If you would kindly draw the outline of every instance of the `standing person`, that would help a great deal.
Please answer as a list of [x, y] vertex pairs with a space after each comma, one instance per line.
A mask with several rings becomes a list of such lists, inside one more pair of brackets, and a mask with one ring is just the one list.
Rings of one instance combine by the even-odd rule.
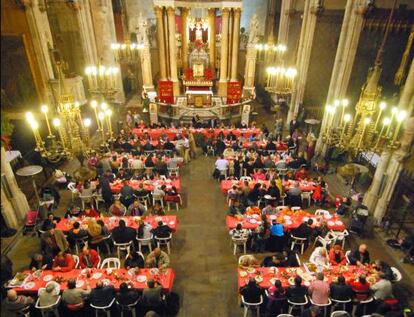
[[289, 133], [292, 138], [293, 133], [299, 128], [299, 121], [298, 123], [297, 118], [295, 115], [291, 121], [290, 120], [289, 127]]
[[111, 205], [113, 200], [113, 196], [112, 191], [110, 185], [109, 179], [106, 177], [102, 177], [99, 182], [101, 189], [102, 197], [104, 201], [106, 211], [107, 210], [108, 210]]

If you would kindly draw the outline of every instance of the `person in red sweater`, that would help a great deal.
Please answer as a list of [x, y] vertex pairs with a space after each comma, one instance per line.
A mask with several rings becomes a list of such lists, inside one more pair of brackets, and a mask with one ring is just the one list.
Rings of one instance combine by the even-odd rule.
[[370, 295], [370, 285], [366, 280], [366, 276], [363, 274], [361, 274], [358, 279], [351, 282], [352, 289], [355, 295], [355, 299], [359, 301], [363, 301], [367, 299]]
[[87, 268], [97, 268], [100, 261], [99, 257], [98, 252], [93, 249], [88, 249], [88, 247], [84, 246], [82, 251], [80, 255], [79, 256], [80, 260], [79, 262], [80, 266], [82, 269]]
[[309, 174], [306, 170], [305, 167], [302, 167], [300, 170], [296, 171], [295, 178], [297, 181], [304, 180], [308, 179], [309, 178]]
[[100, 213], [96, 209], [91, 206], [87, 206], [86, 205], [85, 210], [81, 211], [80, 215], [81, 217], [83, 216], [87, 217], [96, 218], [100, 217]]
[[59, 252], [57, 256], [54, 258], [52, 268], [53, 271], [64, 272], [68, 272], [74, 269], [75, 267], [75, 262], [71, 254], [64, 252]]
[[329, 260], [330, 264], [335, 266], [340, 265], [345, 265], [346, 263], [346, 259], [345, 254], [340, 245], [336, 244], [335, 246], [330, 249], [329, 254]]

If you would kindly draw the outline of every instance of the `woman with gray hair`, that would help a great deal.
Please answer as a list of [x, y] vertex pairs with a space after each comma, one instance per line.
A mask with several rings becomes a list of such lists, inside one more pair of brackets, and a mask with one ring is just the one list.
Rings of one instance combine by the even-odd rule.
[[59, 295], [60, 290], [60, 286], [57, 282], [53, 281], [52, 281], [47, 284], [45, 288], [40, 288], [38, 292], [39, 300], [39, 306], [42, 307], [53, 305], [56, 302]]

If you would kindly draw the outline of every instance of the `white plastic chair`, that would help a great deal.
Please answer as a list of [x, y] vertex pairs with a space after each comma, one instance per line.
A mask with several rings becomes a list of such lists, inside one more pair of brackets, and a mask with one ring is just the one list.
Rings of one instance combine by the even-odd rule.
[[166, 168], [168, 169], [168, 173], [170, 178], [173, 177], [179, 177], [179, 167], [175, 167], [177, 168]]
[[133, 303], [128, 305], [126, 305], [120, 304], [117, 300], [116, 302], [118, 306], [121, 313], [121, 317], [124, 317], [124, 312], [127, 312], [131, 314], [133, 316], [131, 317], [136, 317], [136, 307], [139, 301], [140, 300], [138, 300]]
[[89, 237], [87, 236], [85, 236], [85, 237], [77, 239], [73, 242], [75, 242], [75, 250], [76, 254], [79, 254], [79, 250], [84, 246], [86, 245], [86, 246], [88, 245], [88, 241]]
[[351, 316], [355, 316], [356, 310], [358, 306], [363, 306], [363, 315], [366, 315], [366, 311], [367, 305], [368, 304], [374, 301], [374, 299], [373, 297], [369, 297], [369, 298], [363, 301], [359, 301], [359, 303], [358, 304], [353, 306], [353, 308]]
[[402, 277], [402, 275], [400, 271], [396, 268], [395, 267], [391, 267], [392, 273], [393, 271], [394, 279], [392, 281], [393, 283], [401, 281]]
[[281, 193], [280, 200], [280, 201], [284, 206], [285, 204], [285, 200], [287, 196], [285, 193]]
[[296, 212], [296, 211], [300, 211], [302, 208], [298, 206], [293, 206], [292, 208], [291, 206], [291, 211]]
[[102, 203], [104, 204], [105, 202], [102, 196], [102, 194], [96, 194], [94, 195], [97, 209], [99, 210], [99, 204]]
[[157, 244], [158, 249], [159, 248], [163, 245], [166, 245], [167, 247], [167, 253], [170, 254], [170, 246], [172, 237], [172, 233], [169, 233], [171, 234], [167, 237], [166, 238], [162, 238], [155, 236], [154, 237]]
[[343, 316], [346, 314], [350, 314], [346, 311], [344, 310], [342, 311], [335, 311], [331, 313], [330, 317], [334, 317]]
[[130, 251], [130, 249], [132, 245], [132, 241], [125, 243], [116, 243], [114, 240], [114, 245], [117, 249], [117, 255], [120, 260], [120, 252], [122, 251], [126, 251], [128, 254]]
[[27, 305], [27, 306], [22, 308], [18, 310], [12, 311], [13, 310], [7, 311], [13, 313], [17, 317], [30, 317], [30, 313], [31, 305]]
[[299, 255], [296, 253], [296, 259], [299, 267], [300, 265], [301, 267], [301, 263]]
[[[136, 251], [138, 252], [134, 252], [138, 254], [145, 260], [145, 257], [142, 252]], [[127, 253], [125, 259], [126, 260], [130, 254], [131, 253]]]
[[350, 303], [351, 303], [352, 299], [344, 300], [339, 300], [331, 298], [332, 306], [332, 311], [334, 311], [337, 306], [339, 306], [344, 310], [346, 310], [346, 305]]
[[349, 257], [351, 253], [351, 251], [349, 250], [345, 252], [345, 255], [347, 263], [350, 264], [350, 261]]
[[242, 176], [241, 178], [240, 176], [240, 181], [244, 183], [246, 181], [251, 182], [252, 180], [253, 179], [249, 176]]
[[294, 302], [288, 299], [287, 301], [288, 303], [289, 308], [288, 311], [289, 314], [292, 314], [293, 309], [300, 309], [302, 314], [303, 312], [305, 307], [308, 303], [309, 302], [307, 298], [307, 296], [304, 297], [305, 301], [303, 302]]
[[304, 238], [296, 237], [292, 235], [291, 250], [294, 250], [294, 247], [297, 245], [301, 247], [301, 253], [303, 256], [304, 251], [305, 243], [307, 240], [307, 238]]
[[40, 310], [42, 317], [46, 317], [50, 315], [48, 314], [51, 312], [53, 312], [55, 316], [59, 317], [60, 316], [59, 313], [58, 308], [61, 298], [61, 296], [58, 296], [55, 302], [55, 303], [52, 304], [47, 306], [40, 306], [40, 298], [37, 299], [35, 306], [35, 308]]
[[335, 243], [340, 242], [342, 245], [342, 249], [343, 249], [345, 245], [346, 237], [349, 236], [349, 233], [347, 229], [343, 230], [345, 231], [335, 231], [331, 230], [330, 232], [334, 237], [335, 235], [335, 240], [334, 244], [337, 244]]
[[75, 268], [79, 268], [79, 263], [80, 259], [79, 261], [79, 256], [75, 255], [71, 255], [75, 263]]
[[247, 317], [249, 309], [253, 309], [257, 311], [256, 312], [257, 317], [261, 316], [260, 315], [260, 307], [263, 303], [263, 297], [261, 294], [259, 302], [255, 303], [250, 303], [245, 301], [243, 294], [241, 297], [242, 303], [244, 307], [244, 317]]
[[85, 203], [87, 204], [91, 204], [93, 201], [94, 195], [90, 195], [84, 196], [80, 194], [79, 195], [80, 200], [81, 198], [82, 210], [85, 210]]
[[329, 231], [325, 237], [317, 236], [314, 242], [313, 246], [315, 247], [316, 245], [319, 241], [324, 248], [328, 248], [330, 246], [335, 243], [336, 239], [335, 235], [334, 237]]
[[140, 203], [144, 205], [145, 205], [145, 206], [148, 210], [149, 196], [150, 195], [145, 195], [147, 196], [141, 196], [137, 197]]
[[319, 304], [314, 302], [310, 296], [310, 301], [312, 305], [316, 306], [324, 310], [324, 316], [326, 316], [327, 310], [327, 309], [332, 303], [331, 299], [329, 297], [328, 299], [328, 303], [326, 304]]
[[152, 202], [154, 206], [156, 201], [160, 202], [160, 206], [161, 205], [163, 209], [164, 207], [164, 197], [162, 195], [154, 194], [154, 192], [152, 192]]
[[96, 306], [91, 303], [90, 306], [95, 309], [95, 317], [98, 317], [99, 315], [99, 311], [103, 312], [105, 313], [107, 317], [110, 317], [111, 315], [110, 309], [114, 302], [115, 302], [115, 298], [113, 298], [111, 302], [106, 306]]
[[171, 209], [171, 204], [175, 204], [176, 211], [179, 211], [179, 206], [182, 205], [182, 200], [180, 194], [177, 195], [177, 196], [179, 199], [178, 203], [177, 201], [167, 201], [168, 211], [172, 210]]
[[67, 187], [71, 192], [71, 196], [72, 202], [76, 196], [79, 196], [79, 192], [76, 188], [76, 183], [72, 182], [70, 182], [67, 186]]
[[301, 195], [302, 203], [305, 200], [307, 200], [308, 204], [307, 204], [310, 208], [311, 204], [312, 196], [312, 191], [308, 192], [302, 192]]
[[295, 317], [293, 315], [289, 314], [280, 314], [275, 317]]
[[138, 242], [138, 248], [139, 252], [142, 252], [142, 246], [147, 246], [149, 248], [149, 252], [152, 252], [152, 246], [153, 236], [152, 234], [150, 238], [142, 239], [144, 238], [138, 238], [138, 235], [136, 239]]
[[315, 211], [315, 216], [330, 216], [330, 212], [326, 210], [320, 209], [319, 209]]
[[110, 268], [119, 269], [121, 265], [120, 260], [117, 258], [111, 257], [103, 260], [100, 266], [100, 269], [104, 269], [105, 267]]
[[236, 255], [237, 250], [238, 246], [243, 246], [244, 254], [246, 254], [246, 246], [248, 238], [248, 237], [237, 238], [231, 237], [234, 248], [233, 246], [233, 255]]

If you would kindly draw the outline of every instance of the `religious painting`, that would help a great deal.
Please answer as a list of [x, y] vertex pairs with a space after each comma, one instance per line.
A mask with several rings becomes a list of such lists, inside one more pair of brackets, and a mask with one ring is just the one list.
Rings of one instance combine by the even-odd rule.
[[196, 77], [203, 77], [204, 75], [204, 67], [203, 63], [194, 63], [193, 66], [193, 76]]
[[27, 108], [28, 105], [33, 105], [38, 104], [37, 94], [24, 42], [23, 36], [19, 35], [1, 35], [1, 106], [10, 109]]
[[195, 107], [203, 107], [203, 96], [194, 96], [194, 103]]

